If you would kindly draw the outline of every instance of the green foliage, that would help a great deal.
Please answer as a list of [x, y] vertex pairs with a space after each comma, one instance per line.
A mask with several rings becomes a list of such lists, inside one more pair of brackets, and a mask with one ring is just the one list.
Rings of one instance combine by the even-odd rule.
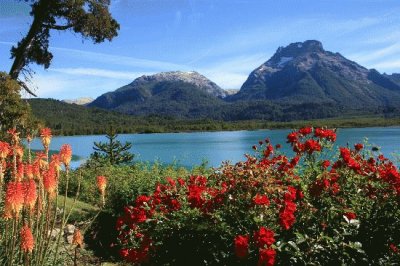
[[[210, 173], [210, 169], [203, 166], [199, 166], [189, 170], [174, 164], [168, 165], [163, 165], [158, 162], [153, 164], [141, 162], [137, 162], [132, 165], [120, 165], [116, 166], [108, 165], [84, 166], [70, 172], [71, 177], [69, 186], [72, 192], [77, 192], [79, 176], [82, 175], [81, 184], [80, 195], [79, 199], [90, 204], [97, 205], [100, 203], [99, 194], [97, 190], [93, 185], [96, 181], [95, 177], [101, 175], [107, 177], [108, 181], [106, 192], [106, 204], [105, 209], [109, 212], [114, 214], [120, 212], [125, 205], [129, 203], [132, 199], [141, 194], [149, 193], [153, 190], [156, 183], [163, 181], [165, 176], [175, 177], [184, 176], [191, 174], [205, 174]], [[62, 192], [65, 184], [61, 180], [60, 188]]]
[[[208, 174], [212, 171], [203, 165], [189, 170], [174, 164], [168, 165], [163, 165], [160, 163], [151, 164], [147, 163], [137, 162], [132, 165], [82, 167], [70, 172], [70, 179], [69, 188], [72, 196], [77, 190], [80, 179], [80, 194], [79, 199], [94, 206], [101, 206], [101, 201], [98, 191], [93, 185], [96, 181], [96, 176], [102, 175], [107, 177], [108, 181], [106, 192], [106, 204], [103, 211], [95, 221], [89, 232], [86, 240], [89, 247], [101, 258], [116, 256], [116, 249], [110, 247], [113, 242], [115, 244], [116, 232], [110, 229], [115, 227], [116, 217], [123, 209], [123, 207], [130, 203], [137, 195], [150, 193], [158, 182], [163, 182], [165, 176], [170, 176], [174, 178], [191, 174]], [[60, 180], [60, 192], [64, 193], [65, 185], [64, 180]]]
[[[308, 121], [300, 120], [302, 115], [297, 114], [292, 119], [288, 114], [282, 117], [280, 109], [273, 106], [271, 108], [261, 109], [263, 105], [262, 102], [256, 104], [252, 107], [250, 103], [244, 103], [238, 110], [242, 111], [243, 116], [237, 117], [239, 120], [234, 119], [230, 121], [207, 119], [179, 119], [171, 117], [159, 116], [132, 116], [91, 107], [80, 106], [75, 104], [68, 104], [57, 100], [47, 99], [32, 99], [28, 101], [32, 108], [32, 112], [36, 117], [40, 117], [48, 127], [52, 128], [55, 135], [78, 135], [105, 134], [111, 121], [116, 131], [120, 133], [142, 133], [196, 131], [246, 130], [266, 129], [277, 128], [294, 128], [312, 124], [316, 126], [343, 127], [356, 127], [400, 125], [400, 118], [395, 112], [387, 115], [378, 115], [374, 114], [366, 115], [357, 115], [349, 113], [341, 117], [336, 117], [321, 119], [311, 119], [318, 116], [319, 110], [317, 106], [299, 106], [302, 108], [310, 111], [307, 117]], [[248, 120], [255, 115], [265, 120]], [[235, 107], [231, 109], [227, 109], [226, 113], [235, 113]], [[295, 114], [296, 108], [286, 111], [290, 114]], [[273, 120], [280, 118], [281, 116], [285, 122]]]
[[132, 146], [132, 143], [126, 141], [123, 145], [119, 140], [116, 139], [118, 135], [116, 134], [114, 129], [110, 128], [110, 129], [106, 135], [108, 142], [105, 143], [101, 142], [94, 142], [94, 148], [95, 152], [90, 155], [89, 164], [94, 163], [102, 164], [105, 163], [112, 165], [128, 164], [131, 163], [135, 155], [129, 152]]
[[4, 72], [0, 72], [0, 136], [4, 136], [5, 131], [12, 128], [16, 128], [20, 131], [25, 131], [26, 128], [30, 127], [35, 124], [34, 120], [31, 115], [31, 110], [28, 104], [21, 99], [20, 92], [21, 88], [19, 84]]
[[[31, 0], [31, 10], [30, 14], [33, 18], [30, 28], [26, 35], [17, 45], [12, 47], [11, 52], [11, 56], [14, 60], [13, 64], [10, 70], [10, 75], [13, 79], [17, 80], [21, 72], [30, 71], [25, 68], [31, 63], [42, 65], [46, 68], [49, 67], [53, 56], [49, 50], [49, 42], [51, 30], [63, 31], [68, 30], [81, 34], [84, 39], [92, 39], [94, 43], [100, 43], [107, 39], [110, 40], [117, 35], [119, 25], [112, 17], [108, 9], [110, 2], [99, 0], [94, 1], [90, 0], [74, 0], [60, 1], [38, 0]], [[34, 95], [25, 85], [24, 87], [27, 91]]]

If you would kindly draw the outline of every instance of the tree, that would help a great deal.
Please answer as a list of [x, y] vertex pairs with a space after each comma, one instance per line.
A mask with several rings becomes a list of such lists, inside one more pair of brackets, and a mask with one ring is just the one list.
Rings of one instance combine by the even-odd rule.
[[119, 28], [119, 24], [112, 17], [108, 9], [111, 0], [24, 0], [31, 3], [31, 10], [30, 15], [34, 18], [28, 32], [17, 45], [12, 47], [11, 52], [11, 56], [14, 60], [11, 68], [9, 74], [13, 79], [18, 80], [19, 84], [29, 93], [36, 96], [26, 85], [25, 83], [17, 79], [22, 72], [25, 76], [31, 72], [26, 67], [31, 63], [35, 63], [43, 66], [47, 69], [50, 65], [53, 56], [49, 49], [50, 30], [55, 30], [59, 31], [70, 30], [80, 34], [86, 39], [92, 39], [94, 43], [100, 43], [107, 39], [111, 41], [113, 37], [117, 36]]
[[21, 88], [19, 84], [8, 75], [4, 72], [0, 72], [0, 137], [4, 137], [6, 130], [13, 128], [17, 128], [19, 132], [24, 132], [24, 129], [29, 128], [34, 128], [36, 127], [35, 123], [37, 123], [32, 116], [30, 106], [25, 102], [21, 100], [20, 91]]
[[107, 162], [112, 165], [127, 164], [132, 162], [134, 155], [128, 151], [132, 148], [132, 143], [126, 141], [123, 145], [120, 141], [116, 140], [117, 136], [118, 136], [112, 128], [107, 132], [106, 137], [108, 139], [108, 143], [98, 142], [94, 142], [94, 147], [92, 148], [96, 151], [91, 155], [91, 160], [98, 162]]

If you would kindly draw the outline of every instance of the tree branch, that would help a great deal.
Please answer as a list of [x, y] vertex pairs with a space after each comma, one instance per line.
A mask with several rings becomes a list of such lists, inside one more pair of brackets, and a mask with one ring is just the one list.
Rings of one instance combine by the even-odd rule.
[[27, 92], [33, 96], [37, 97], [37, 95], [30, 90], [26, 84], [22, 81], [18, 80], [19, 85], [23, 88], [24, 88], [26, 92]]
[[45, 24], [44, 26], [51, 29], [58, 30], [65, 30], [73, 27], [74, 26], [73, 24], [61, 25], [55, 25]]

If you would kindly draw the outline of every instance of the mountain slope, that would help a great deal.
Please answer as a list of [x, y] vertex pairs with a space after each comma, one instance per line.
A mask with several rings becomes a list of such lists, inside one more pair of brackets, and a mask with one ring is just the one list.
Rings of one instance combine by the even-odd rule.
[[138, 78], [131, 83], [112, 92], [105, 93], [88, 105], [113, 110], [127, 114], [144, 115], [154, 114], [188, 118], [198, 118], [207, 117], [212, 109], [217, 108], [224, 103], [221, 99], [227, 96], [227, 92], [223, 90], [214, 83], [196, 72], [164, 72], [149, 76], [143, 76]]
[[346, 108], [356, 108], [397, 106], [400, 102], [400, 84], [395, 82], [393, 78], [381, 74], [375, 70], [369, 70], [347, 59], [338, 53], [334, 53], [324, 50], [320, 42], [311, 40], [303, 42], [293, 43], [284, 48], [280, 47], [274, 55], [266, 62], [252, 72], [238, 93], [227, 98], [230, 101], [263, 99], [285, 104], [292, 103], [329, 103]]

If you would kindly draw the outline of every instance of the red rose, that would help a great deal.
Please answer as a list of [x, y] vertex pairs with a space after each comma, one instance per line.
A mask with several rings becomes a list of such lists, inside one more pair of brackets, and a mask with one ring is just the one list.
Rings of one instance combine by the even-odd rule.
[[275, 242], [274, 233], [274, 232], [264, 227], [260, 227], [259, 231], [255, 232], [254, 235], [254, 240], [255, 242], [259, 248], [264, 248], [266, 244], [268, 248], [270, 246]]
[[344, 215], [350, 220], [356, 219], [356, 214], [353, 212], [346, 212]]
[[399, 253], [399, 249], [398, 248], [395, 244], [391, 243], [389, 246], [390, 250], [394, 253]]
[[294, 213], [285, 209], [285, 210], [281, 212], [279, 216], [280, 216], [280, 224], [283, 229], [288, 230], [291, 228], [295, 221], [295, 218]]
[[310, 154], [311, 154], [315, 151], [321, 151], [321, 146], [318, 141], [312, 140], [314, 139], [308, 139], [304, 144], [304, 150]]
[[249, 252], [248, 253], [249, 241], [249, 237], [248, 235], [242, 236], [244, 235], [239, 235], [235, 237], [234, 241], [235, 255], [239, 258], [243, 258], [247, 257]]
[[310, 127], [304, 127], [302, 128], [298, 131], [298, 132], [304, 136], [312, 133], [312, 128]]
[[269, 248], [267, 249], [260, 249], [259, 254], [258, 266], [271, 266], [275, 264], [275, 260], [276, 252], [274, 249]]
[[363, 149], [364, 146], [362, 145], [364, 144], [358, 143], [354, 145], [356, 151], [361, 151], [359, 150]]
[[323, 168], [326, 168], [330, 166], [330, 161], [328, 160], [324, 160], [321, 165], [322, 165]]
[[287, 137], [287, 142], [289, 143], [293, 143], [297, 142], [298, 138], [298, 134], [297, 132], [294, 132], [290, 133]]
[[267, 196], [266, 195], [262, 195], [256, 194], [256, 195], [253, 199], [253, 203], [257, 205], [262, 205], [269, 206], [270, 202]]

